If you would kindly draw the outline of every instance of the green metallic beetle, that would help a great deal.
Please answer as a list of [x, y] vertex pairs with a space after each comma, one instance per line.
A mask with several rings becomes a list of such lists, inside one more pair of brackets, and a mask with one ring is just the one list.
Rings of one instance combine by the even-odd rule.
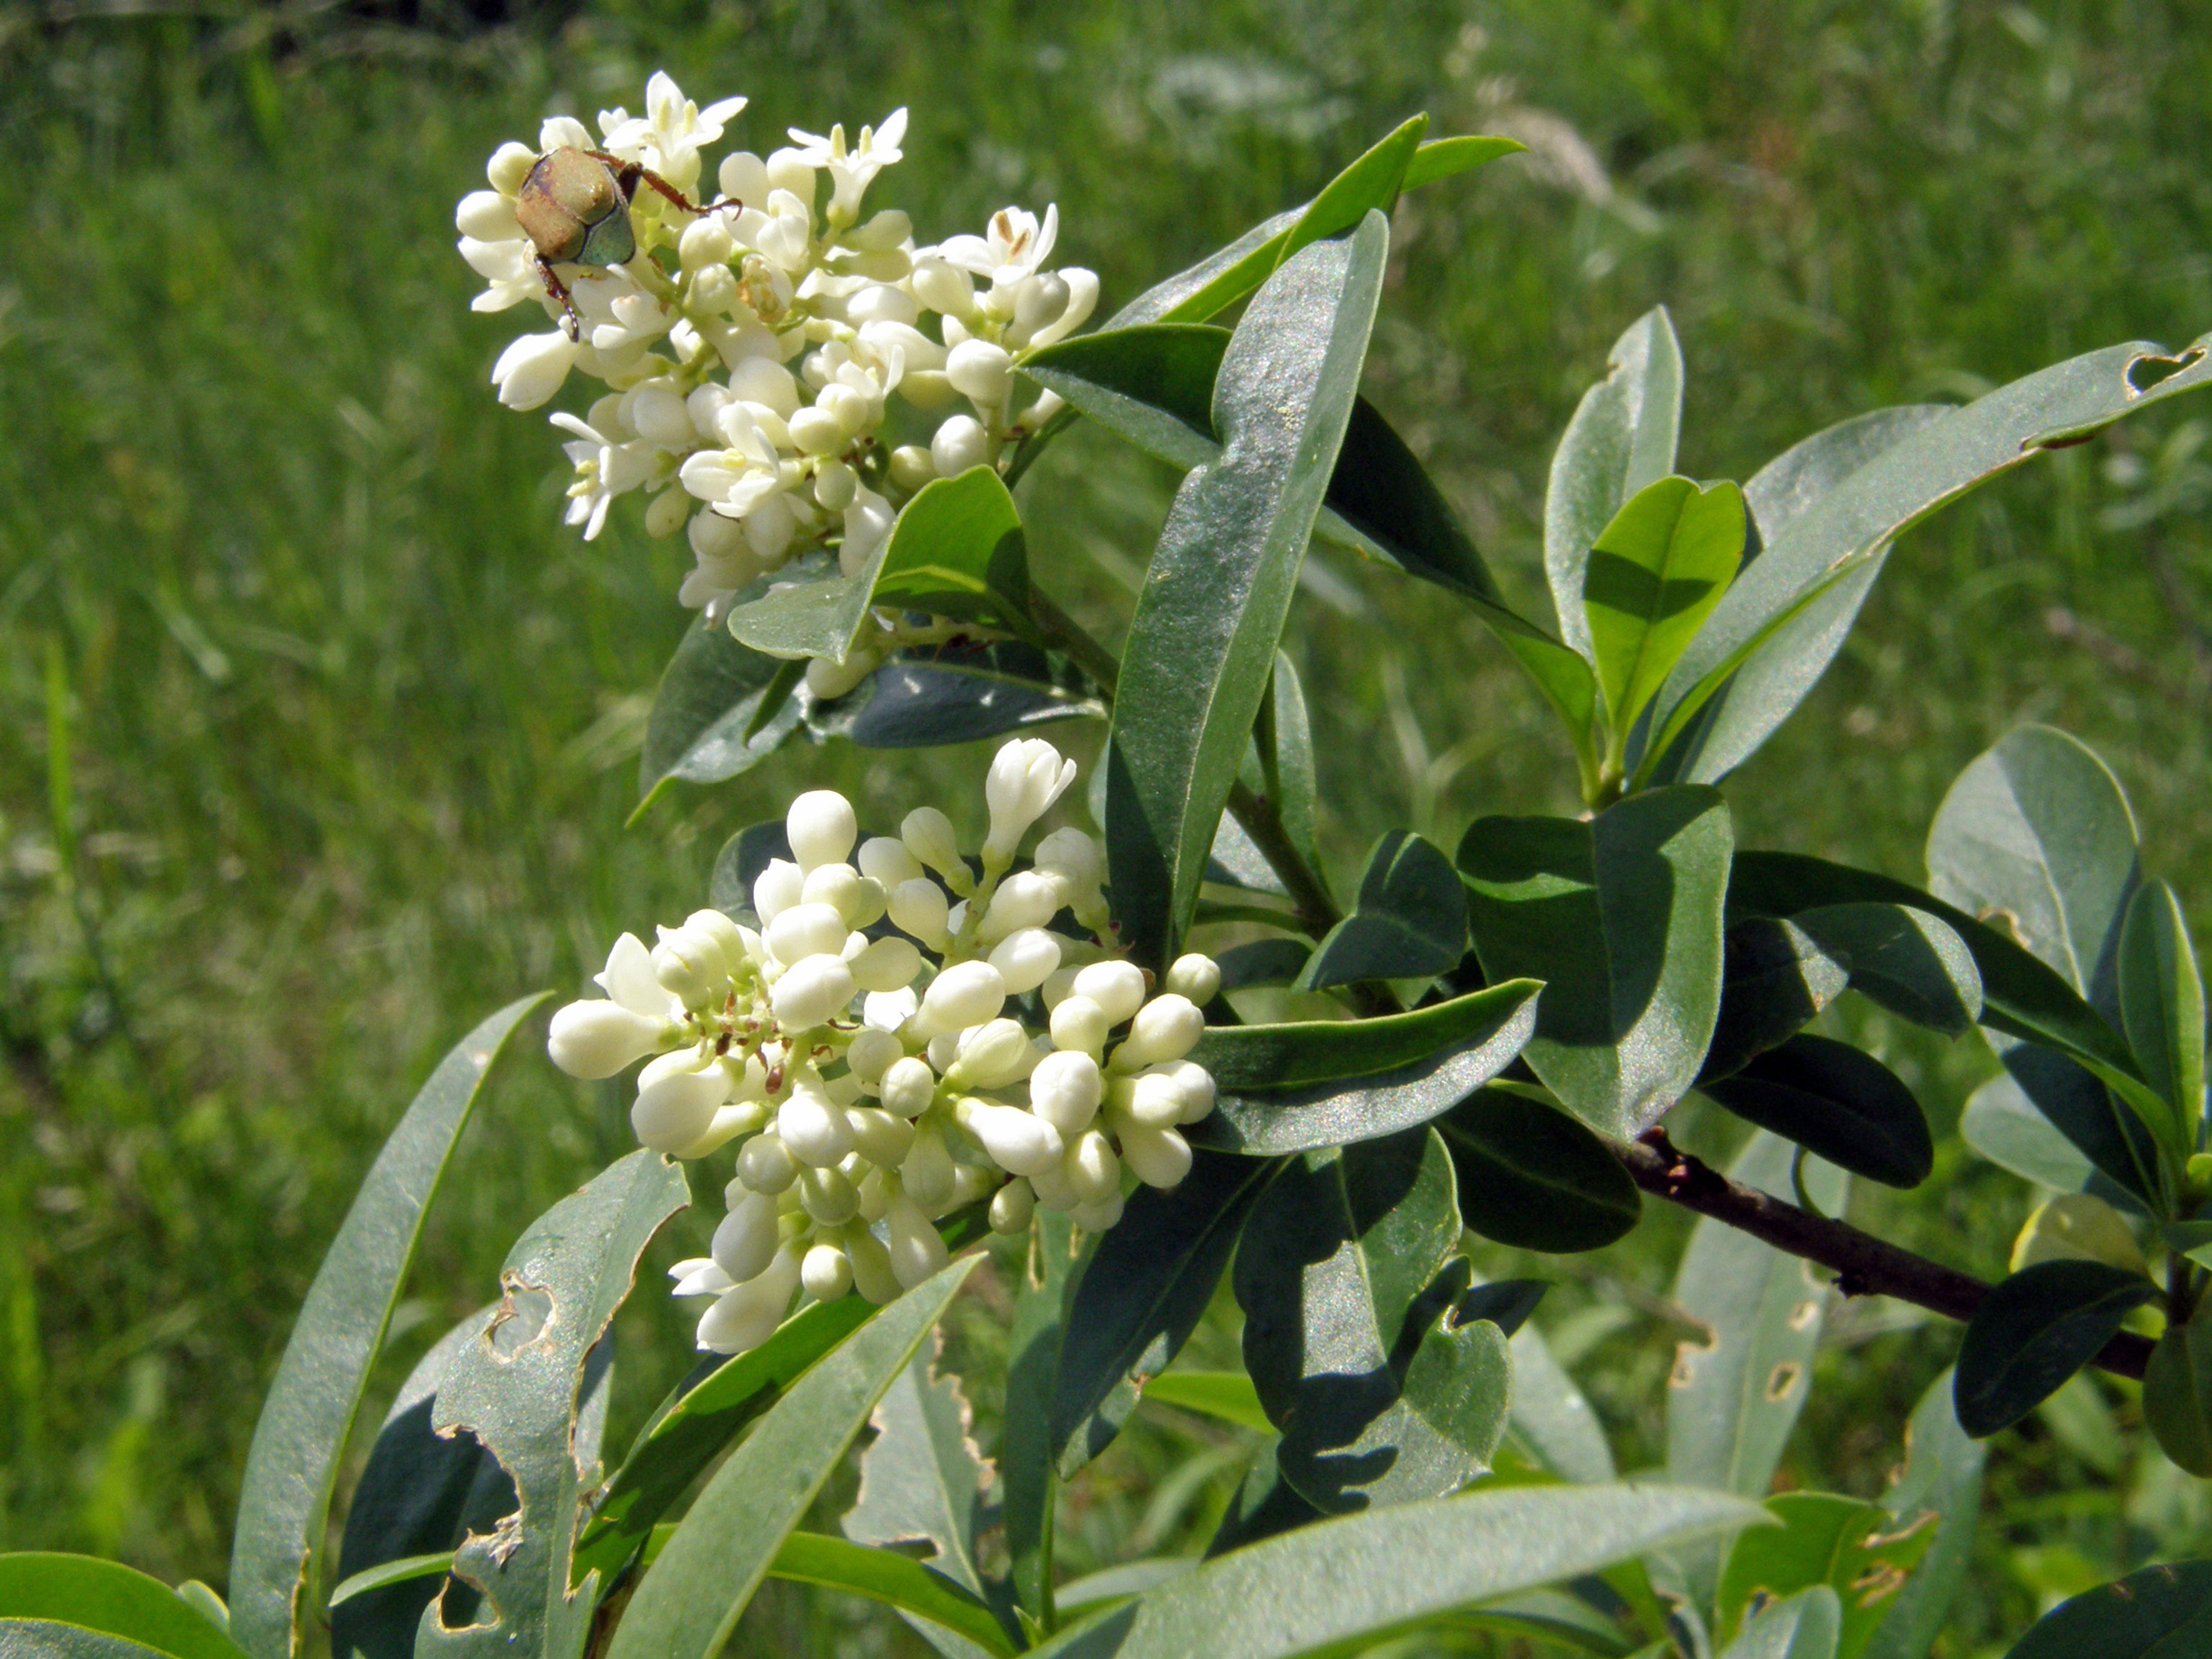
[[[562, 264], [598, 270], [627, 263], [636, 253], [636, 239], [628, 208], [641, 182], [695, 216], [711, 210], [692, 202], [653, 171], [607, 153], [561, 147], [542, 155], [523, 181], [516, 201], [516, 216], [534, 251], [535, 264], [548, 292], [562, 308], [570, 338], [580, 338], [580, 321], [567, 285], [553, 268]], [[740, 205], [726, 199], [711, 206]]]

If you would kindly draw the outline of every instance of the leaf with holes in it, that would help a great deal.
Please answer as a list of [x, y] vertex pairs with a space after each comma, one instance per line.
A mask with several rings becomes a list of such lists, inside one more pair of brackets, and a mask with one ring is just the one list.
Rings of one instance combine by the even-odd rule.
[[1467, 1227], [1486, 1238], [1519, 1248], [1561, 1254], [1601, 1248], [1627, 1234], [1641, 1216], [1641, 1197], [1632, 1180], [1602, 1140], [1574, 1117], [1505, 1086], [1482, 1087], [1436, 1121], [1454, 1166], [1461, 1213]]
[[1862, 1659], [1925, 1659], [1970, 1563], [1980, 1510], [1985, 1448], [1959, 1429], [1952, 1404], [1950, 1375], [1947, 1371], [1932, 1383], [1914, 1410], [1906, 1430], [1906, 1460], [1901, 1475], [1881, 1500], [1895, 1528], [1931, 1511], [1938, 1519], [1932, 1545], [1902, 1590], [1891, 1600]]
[[1744, 556], [1747, 522], [1740, 490], [1731, 481], [1702, 487], [1687, 478], [1669, 475], [1631, 496], [1596, 538], [1586, 559], [1582, 600], [1599, 683], [1617, 744], [1623, 749], [1639, 714], [1727, 588]]
[[2090, 1260], [2047, 1260], [2024, 1269], [1993, 1287], [1969, 1320], [1959, 1355], [1953, 1393], [1959, 1422], [1968, 1433], [1983, 1439], [2017, 1422], [2091, 1360], [2118, 1331], [2127, 1313], [2158, 1296], [2158, 1286], [2143, 1276]]
[[1923, 1110], [1909, 1089], [1880, 1062], [1847, 1044], [1802, 1032], [1749, 1061], [1732, 1075], [1701, 1085], [1703, 1093], [1734, 1115], [1792, 1141], [1839, 1167], [1893, 1187], [1910, 1188], [1924, 1181], [1932, 1170], [1935, 1149]]
[[976, 1565], [975, 1543], [989, 1470], [971, 1439], [972, 1416], [956, 1375], [935, 1376], [933, 1343], [927, 1343], [879, 1400], [871, 1422], [877, 1435], [861, 1457], [859, 1494], [840, 1525], [846, 1538], [865, 1546], [928, 1545], [933, 1568], [980, 1598], [985, 1587]]
[[1735, 1539], [1722, 1572], [1716, 1597], [1716, 1637], [1732, 1641], [1762, 1600], [1780, 1601], [1815, 1585], [1827, 1585], [1839, 1598], [1841, 1619], [1835, 1659], [1857, 1659], [1934, 1540], [1936, 1517], [1931, 1511], [1895, 1524], [1884, 1506], [1830, 1493], [1789, 1493], [1767, 1499], [1765, 1507], [1783, 1524], [1778, 1528], [1749, 1529]]
[[2070, 1599], [2048, 1613], [2010, 1651], [2006, 1659], [2178, 1659], [2212, 1650], [2212, 1561], [2190, 1561], [2149, 1567]]
[[1504, 1332], [1463, 1304], [1470, 1275], [1458, 1250], [1461, 1227], [1451, 1160], [1433, 1129], [1419, 1129], [1291, 1161], [1261, 1199], [1245, 1227], [1234, 1272], [1246, 1368], [1282, 1439], [1275, 1453], [1282, 1472], [1307, 1500], [1329, 1513], [1446, 1495], [1486, 1470], [1506, 1425], [1510, 1365]]
[[638, 1259], [663, 1223], [689, 1202], [684, 1170], [657, 1153], [640, 1148], [541, 1215], [514, 1245], [501, 1271], [502, 1301], [483, 1332], [461, 1346], [439, 1383], [430, 1427], [438, 1433], [470, 1431], [515, 1483], [519, 1507], [489, 1535], [472, 1534], [456, 1552], [452, 1575], [481, 1593], [483, 1604], [462, 1628], [445, 1623], [438, 1601], [425, 1608], [415, 1649], [420, 1659], [526, 1652], [559, 1659], [580, 1655], [589, 1636], [598, 1579], [571, 1592], [568, 1568], [579, 1522], [580, 1470], [574, 1439], [585, 1360], [633, 1287]]
[[1401, 830], [1385, 832], [1371, 850], [1353, 914], [1336, 925], [1315, 951], [1299, 981], [1304, 989], [1319, 989], [1365, 981], [1429, 977], [1444, 973], [1458, 963], [1467, 948], [1466, 901], [1462, 884], [1448, 856], [1424, 838]]

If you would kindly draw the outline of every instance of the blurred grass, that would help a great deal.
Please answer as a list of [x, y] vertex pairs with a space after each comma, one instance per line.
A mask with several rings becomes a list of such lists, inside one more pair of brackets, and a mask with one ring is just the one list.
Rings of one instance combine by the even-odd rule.
[[[2072, 353], [2136, 336], [2186, 342], [2212, 321], [2212, 5], [2113, 0], [2042, 5], [1563, 1], [1039, 5], [760, 1], [712, 8], [621, 3], [469, 35], [284, 11], [48, 19], [0, 10], [0, 137], [18, 183], [0, 325], [0, 1547], [77, 1547], [217, 1581], [254, 1409], [311, 1269], [382, 1132], [446, 1042], [523, 988], [580, 983], [615, 932], [693, 909], [720, 838], [808, 784], [846, 786], [879, 819], [928, 795], [974, 812], [976, 757], [796, 750], [762, 777], [684, 797], [625, 833], [643, 700], [686, 622], [671, 597], [682, 560], [625, 515], [591, 548], [558, 525], [559, 453], [543, 423], [499, 409], [485, 377], [514, 320], [472, 316], [449, 215], [493, 144], [562, 111], [636, 102], [645, 72], [664, 64], [697, 95], [751, 94], [734, 142], [913, 107], [908, 158], [883, 185], [928, 237], [974, 227], [1003, 201], [1060, 204], [1064, 254], [1102, 273], [1108, 307], [1309, 190], [1389, 122], [1426, 107], [1443, 130], [1513, 130], [1534, 154], [1404, 203], [1368, 388], [1434, 465], [1514, 592], [1539, 604], [1541, 490], [1555, 435], [1618, 330], [1653, 302], [1672, 307], [1689, 362], [1685, 469], [1736, 478], [1828, 421], [1883, 403], [1966, 396]], [[1960, 764], [2021, 719], [2065, 723], [2113, 760], [2144, 819], [2149, 857], [2212, 926], [2204, 607], [2212, 595], [2203, 411], [2182, 406], [2041, 462], [1909, 537], [1844, 656], [1797, 720], [1729, 786], [1742, 842], [1842, 855], [1911, 876], [1927, 819]], [[1452, 838], [1475, 812], [1572, 805], [1565, 746], [1477, 626], [1384, 574], [1322, 562], [1293, 631], [1322, 747], [1327, 852], [1345, 869], [1391, 823]], [[2203, 1492], [2033, 1425], [1999, 1442], [1982, 1566], [1949, 1639], [1956, 1655], [2021, 1625], [2051, 1586], [2206, 1538]], [[494, 1090], [430, 1236], [392, 1374], [482, 1293], [521, 1224], [627, 1139], [617, 1094], [562, 1082], [526, 1054]], [[1683, 1227], [1656, 1215], [1628, 1246], [1543, 1269], [1563, 1282], [1542, 1320], [1594, 1336], [1582, 1368], [1632, 1466], [1651, 1457], [1675, 1331], [1653, 1317]], [[1078, 435], [1026, 484], [1042, 579], [1102, 621], [1124, 607], [1173, 480], [1095, 435]], [[1938, 1326], [1830, 1348], [1786, 1478], [1870, 1492], [1899, 1455], [1893, 1426], [1956, 1342]], [[1201, 1538], [1236, 1471], [1161, 1498], [1154, 1484], [1200, 1430], [1151, 1412], [1073, 1497], [1070, 1567]], [[1936, 1182], [1867, 1209], [1906, 1240], [1983, 1273], [2000, 1271], [2025, 1195], [1950, 1140]], [[760, 1652], [887, 1652], [896, 1628], [780, 1588], [748, 1626]], [[643, 1295], [622, 1368], [616, 1433], [680, 1371], [682, 1341], [664, 1298]], [[1947, 1125], [1982, 1062], [1894, 1038], [1892, 1051]], [[994, 1323], [979, 1299], [952, 1351], [987, 1352]]]

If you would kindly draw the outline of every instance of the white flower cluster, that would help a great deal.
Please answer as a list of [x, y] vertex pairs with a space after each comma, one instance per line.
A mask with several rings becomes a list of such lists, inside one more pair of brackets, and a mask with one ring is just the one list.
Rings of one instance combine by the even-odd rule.
[[[583, 327], [576, 341], [561, 327], [516, 339], [492, 372], [501, 401], [519, 410], [543, 406], [574, 368], [610, 387], [583, 418], [555, 413], [576, 471], [568, 520], [595, 538], [615, 498], [641, 488], [653, 492], [645, 524], [658, 536], [688, 525], [697, 563], [679, 596], [715, 620], [737, 591], [806, 548], [839, 542], [841, 568], [855, 572], [888, 534], [895, 507], [928, 481], [996, 460], [1004, 444], [1057, 408], [1049, 398], [1016, 418], [1014, 369], [1028, 353], [1067, 336], [1092, 314], [1099, 286], [1090, 271], [1044, 269], [1057, 234], [1057, 209], [1038, 219], [1012, 206], [995, 213], [985, 233], [917, 248], [907, 214], [890, 209], [861, 220], [862, 197], [880, 170], [901, 158], [904, 109], [849, 142], [841, 125], [824, 136], [791, 129], [791, 144], [763, 157], [741, 150], [719, 163], [720, 201], [696, 217], [647, 187], [630, 204], [637, 253], [608, 269], [561, 266]], [[497, 311], [537, 298], [558, 318], [515, 211], [518, 193], [540, 156], [562, 148], [602, 153], [646, 167], [684, 195], [696, 191], [706, 147], [746, 103], [737, 97], [698, 109], [665, 73], [649, 81], [646, 116], [603, 111], [598, 142], [572, 117], [547, 120], [535, 149], [510, 141], [490, 158], [490, 189], [464, 196], [456, 213], [462, 255], [490, 284], [474, 307]], [[968, 407], [942, 419], [930, 442], [883, 453], [876, 440], [894, 391], [921, 410]]]
[[[766, 1340], [799, 1289], [825, 1301], [854, 1289], [881, 1304], [934, 1272], [947, 1259], [934, 1220], [987, 1197], [995, 1231], [1024, 1232], [1036, 1205], [1065, 1212], [1091, 1232], [1113, 1226], [1122, 1212], [1123, 1172], [1160, 1188], [1179, 1183], [1192, 1157], [1180, 1129], [1213, 1109], [1214, 1082], [1189, 1056], [1221, 979], [1216, 964], [1195, 953], [1175, 961], [1155, 995], [1142, 969], [1112, 954], [1101, 850], [1090, 836], [1066, 827], [1043, 837], [1028, 869], [1012, 869], [1019, 843], [1072, 782], [1076, 768], [1042, 740], [1016, 740], [1000, 749], [986, 780], [991, 828], [975, 871], [961, 855], [948, 817], [926, 806], [906, 815], [898, 836], [859, 840], [854, 809], [834, 791], [808, 792], [791, 803], [785, 824], [796, 861], [774, 860], [753, 883], [759, 932], [714, 910], [697, 912], [650, 947], [625, 933], [598, 979], [607, 998], [571, 1003], [553, 1016], [549, 1047], [556, 1064], [577, 1077], [606, 1078], [645, 1055], [631, 1120], [643, 1144], [688, 1160], [740, 1142], [711, 1255], [678, 1264], [676, 1295], [714, 1297], [697, 1329], [700, 1348], [733, 1354]], [[1016, 999], [1040, 992], [1044, 1030], [1031, 1030]], [[1048, 926], [1066, 909], [1093, 937], [1078, 939]]]

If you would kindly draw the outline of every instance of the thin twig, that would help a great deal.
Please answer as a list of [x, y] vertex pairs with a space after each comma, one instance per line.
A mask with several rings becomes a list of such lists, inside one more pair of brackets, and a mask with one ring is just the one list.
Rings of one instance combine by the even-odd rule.
[[[1847, 1296], [1882, 1295], [1914, 1304], [1953, 1320], [1968, 1321], [1992, 1288], [1988, 1283], [1882, 1241], [1842, 1221], [1823, 1218], [1730, 1179], [1673, 1146], [1662, 1129], [1654, 1127], [1634, 1142], [1608, 1141], [1611, 1148], [1640, 1188], [1763, 1240], [1776, 1249], [1836, 1270], [1838, 1289]], [[2091, 1361], [2113, 1374], [2141, 1380], [2154, 1346], [2147, 1337], [2121, 1332]]]

